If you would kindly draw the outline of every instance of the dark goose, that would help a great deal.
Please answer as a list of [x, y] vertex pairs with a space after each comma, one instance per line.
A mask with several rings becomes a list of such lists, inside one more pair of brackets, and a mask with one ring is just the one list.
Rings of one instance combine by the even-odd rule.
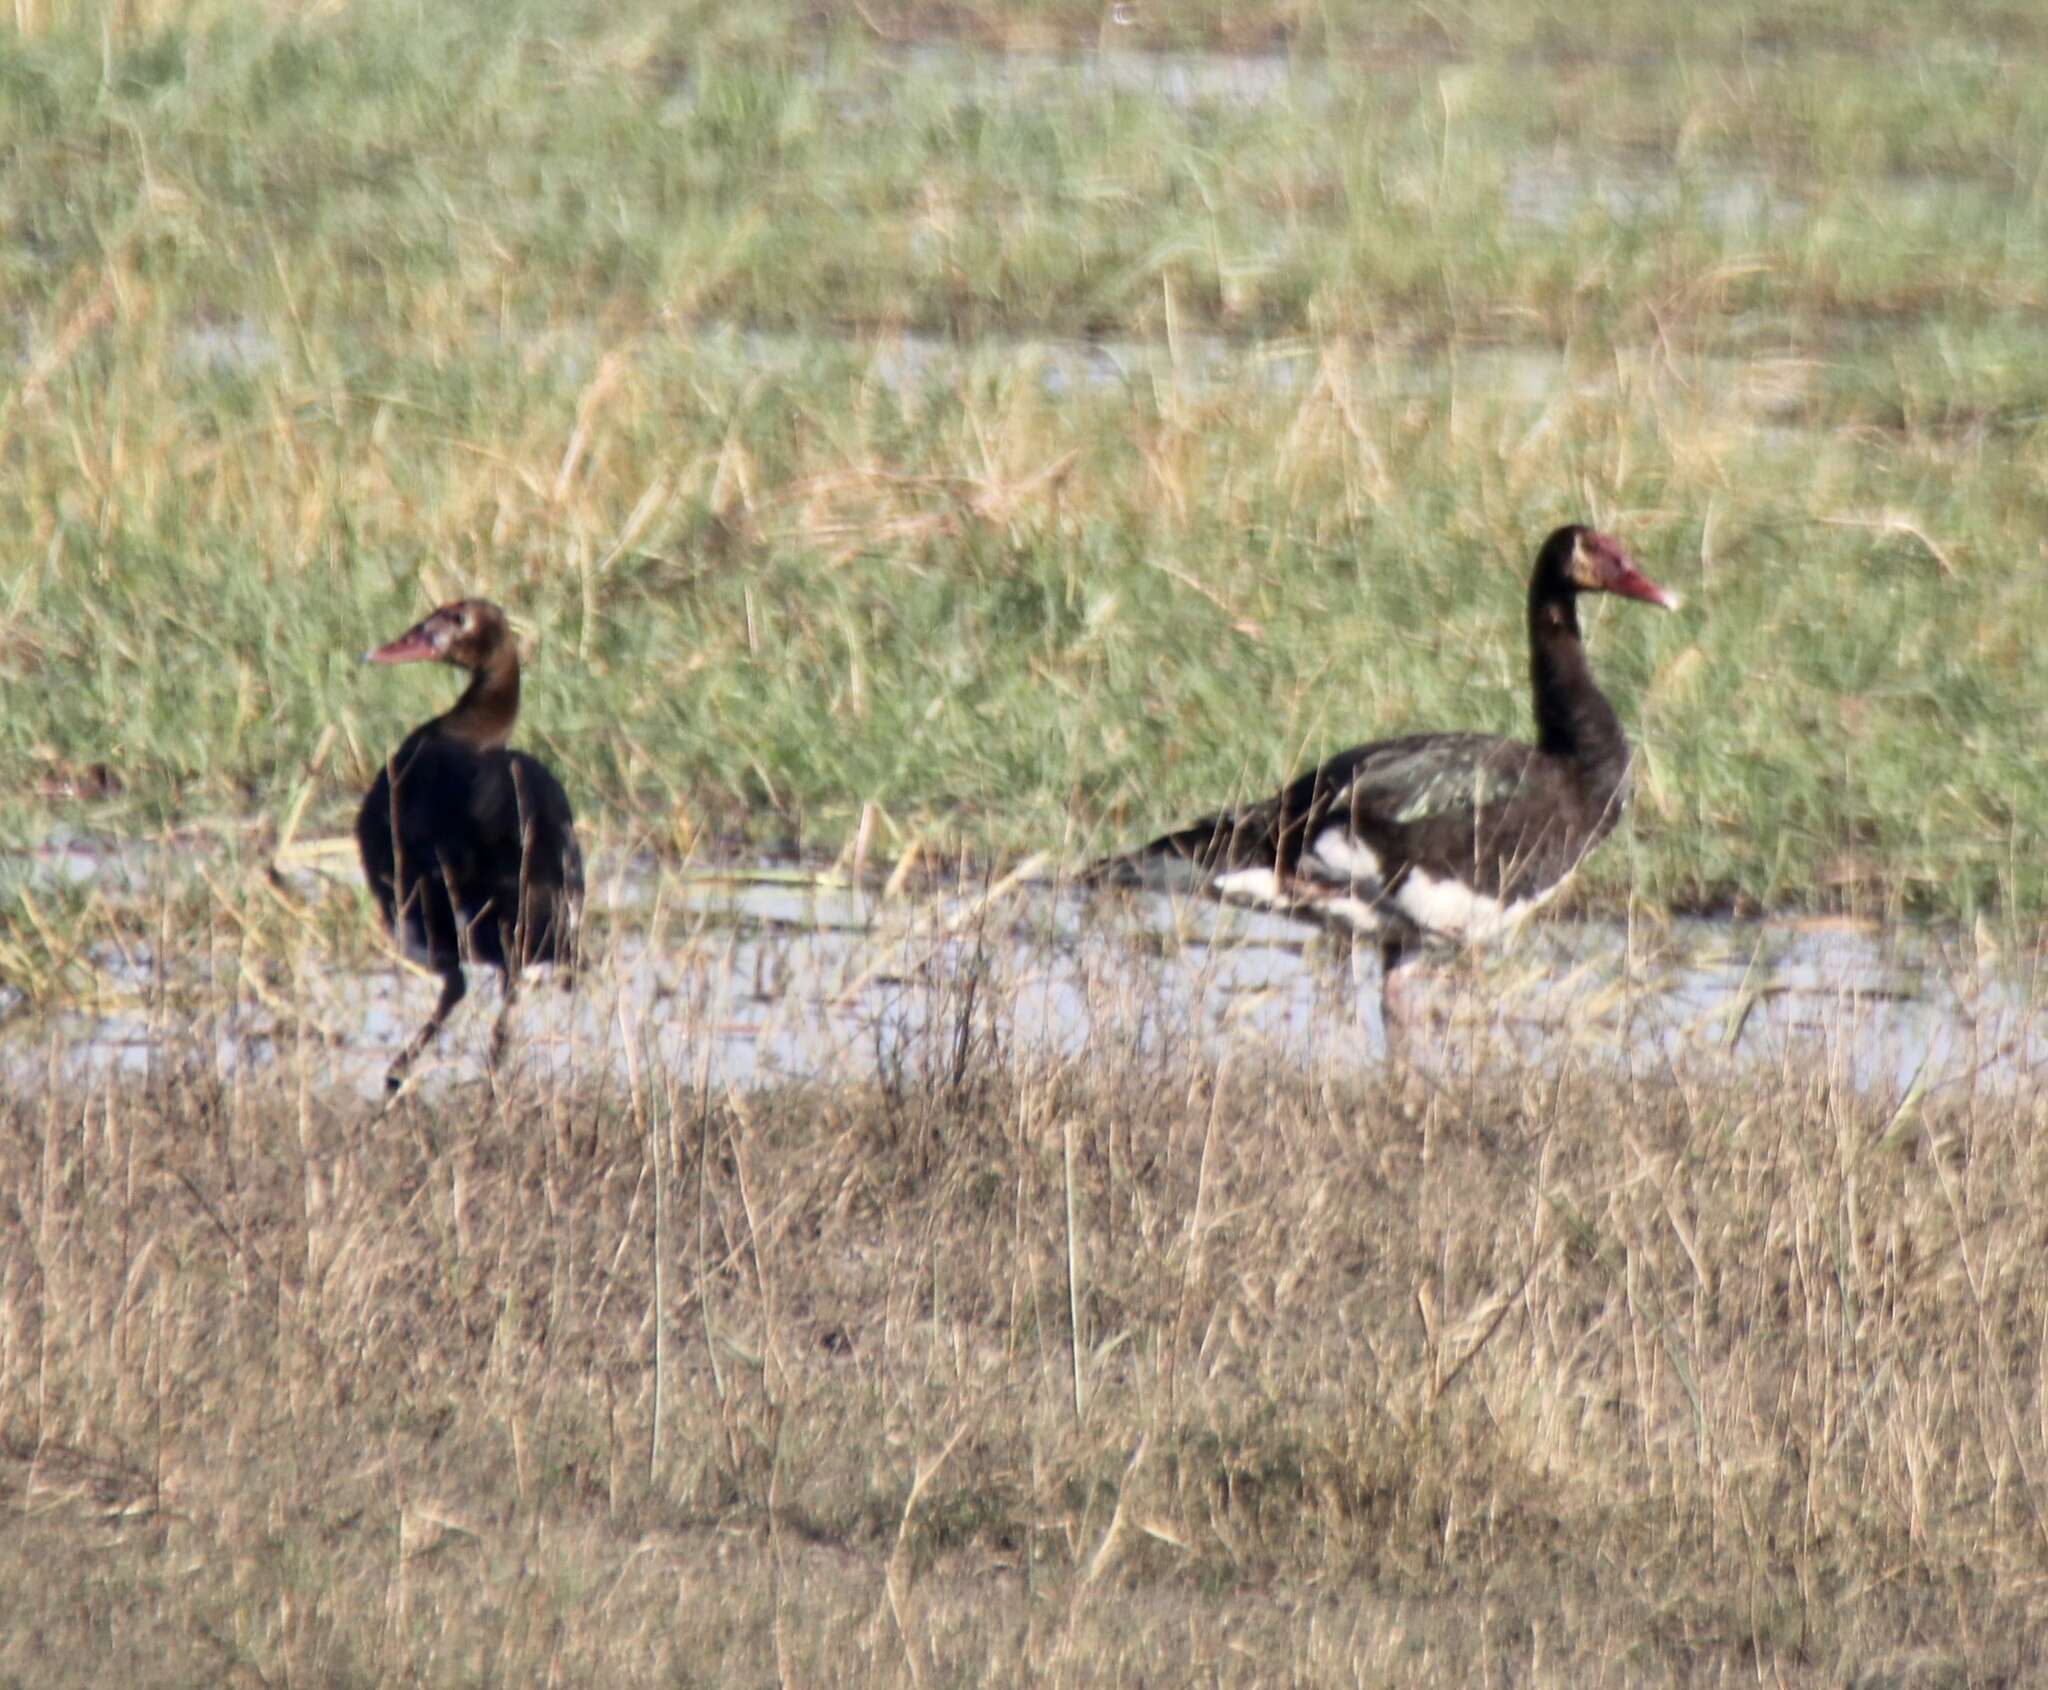
[[1647, 579], [1616, 540], [1588, 528], [1568, 525], [1551, 534], [1538, 553], [1527, 596], [1536, 743], [1458, 732], [1416, 734], [1353, 748], [1302, 775], [1272, 800], [1210, 816], [1088, 871], [1092, 880], [1197, 889], [1224, 900], [1278, 911], [1379, 939], [1387, 982], [1425, 938], [1481, 942], [1506, 932], [1558, 893], [1586, 854], [1613, 829], [1627, 796], [1631, 755], [1618, 718], [1590, 672], [1575, 610], [1580, 592], [1607, 592], [1674, 610], [1680, 601]]
[[[387, 1087], [394, 1090], [465, 994], [464, 963], [483, 963], [501, 971], [508, 1010], [521, 967], [533, 963], [573, 964], [584, 877], [571, 806], [558, 780], [536, 757], [507, 748], [519, 706], [520, 672], [516, 644], [504, 613], [489, 601], [471, 599], [444, 606], [364, 660], [378, 665], [437, 660], [468, 671], [470, 683], [452, 709], [413, 730], [387, 761], [360, 808], [355, 829], [366, 877], [394, 937], [409, 958], [439, 974], [443, 986], [437, 1008], [387, 1072]], [[491, 1049], [496, 1060], [507, 1024], [502, 1012]]]

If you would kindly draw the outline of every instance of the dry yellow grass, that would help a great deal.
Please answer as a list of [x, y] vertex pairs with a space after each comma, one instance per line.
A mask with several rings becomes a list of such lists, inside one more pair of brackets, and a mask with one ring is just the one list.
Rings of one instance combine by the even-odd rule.
[[[68, 1008], [149, 1021], [151, 1079], [52, 1081], [0, 1101], [0, 1685], [371, 1682], [2017, 1684], [2040, 1678], [2045, 1594], [2041, 1083], [1865, 1090], [1826, 1039], [1791, 1060], [1486, 1056], [1447, 1082], [1191, 1045], [1165, 1006], [1144, 1052], [1105, 1031], [1060, 1061], [1017, 1054], [990, 986], [940, 978], [932, 1038], [870, 1077], [728, 1094], [651, 1060], [441, 1087], [379, 1118], [332, 1082], [322, 1020], [373, 941], [352, 870], [318, 892], [264, 867], [336, 832], [397, 734], [446, 699], [444, 676], [363, 689], [349, 658], [436, 598], [486, 591], [517, 607], [531, 661], [523, 737], [563, 769], [598, 865], [766, 837], [897, 866], [1123, 844], [1350, 741], [1420, 725], [1525, 728], [1521, 594], [1530, 543], [1567, 515], [1610, 522], [1698, 608], [1660, 630], [1596, 628], [1597, 658], [1642, 750], [1634, 833], [1589, 864], [1589, 904], [2000, 913], [2016, 950], [2048, 906], [2042, 859], [2041, 283], [2048, 72], [2017, 9], [1561, 9], [1209, 8], [896, 0], [847, 8], [18, 0], [0, 21], [0, 205], [16, 384], [0, 395], [12, 568], [0, 608], [0, 833], [158, 839], [192, 874], [124, 887], [0, 861], [0, 1074]], [[221, 1075], [214, 1038], [252, 1003], [285, 1030], [283, 1062]], [[1140, 57], [1169, 46], [1281, 48], [1263, 67]], [[706, 1039], [708, 1008], [678, 993], [657, 1030]]]
[[1820, 1047], [1809, 1065], [1707, 1061], [1624, 1074], [1588, 1061], [1529, 1068], [1501, 1056], [1442, 1086], [1164, 1044], [1137, 1057], [1107, 1033], [1065, 1061], [1017, 1059], [957, 978], [939, 983], [937, 1032], [880, 1082], [716, 1094], [638, 1061], [566, 1086], [519, 1074], [372, 1117], [283, 1066], [224, 1082], [173, 1032], [150, 1081], [77, 1086], [6, 1104], [0, 1130], [0, 1682], [685, 1682], [2014, 1683], [2039, 1670], [2048, 1449], [2040, 1292], [2043, 1094], [1953, 1091], [1912, 1103], [1845, 1085]]

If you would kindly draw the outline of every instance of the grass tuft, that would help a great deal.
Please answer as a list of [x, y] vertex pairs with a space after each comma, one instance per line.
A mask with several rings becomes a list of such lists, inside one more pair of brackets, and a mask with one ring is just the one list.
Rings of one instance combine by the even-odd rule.
[[1266, 1053], [1105, 1031], [1061, 1059], [1009, 1047], [972, 954], [911, 984], [921, 1029], [879, 1078], [722, 1091], [650, 1056], [435, 1090], [376, 1120], [313, 1079], [318, 1045], [224, 1071], [206, 1038], [159, 1033], [149, 1076], [20, 1090], [0, 1108], [0, 1190], [16, 1243], [0, 1262], [0, 1584], [11, 1592], [0, 1670], [50, 1683], [367, 1675], [655, 1680], [739, 1675], [1108, 1682], [1165, 1662], [1230, 1683], [1364, 1674], [1451, 1683], [1502, 1670], [1568, 1683], [1686, 1682], [1739, 1671], [1819, 1685], [1913, 1670], [2024, 1675], [2039, 1624], [2041, 1413], [2033, 1308], [2043, 1109], [2032, 1079], [1855, 1088], [1824, 1038], [1777, 1055], [1692, 1054], [1630, 1074], [1602, 1061], [1530, 1066], [1499, 1052], [1435, 1087]]
[[[550, 0], [504, 9], [37, 4], [0, 41], [12, 386], [0, 399], [0, 515], [15, 543], [0, 624], [0, 827], [16, 839], [278, 813], [296, 801], [323, 731], [342, 739], [312, 778], [311, 827], [334, 828], [377, 757], [442, 695], [435, 676], [365, 685], [352, 656], [435, 599], [476, 591], [508, 601], [530, 635], [527, 736], [558, 763], [584, 811], [658, 842], [710, 827], [839, 850], [868, 813], [943, 851], [1103, 847], [1276, 779], [1313, 754], [1417, 725], [1523, 728], [1519, 589], [1532, 545], [1567, 516], [1610, 524], [1692, 605], [1676, 622], [1599, 616], [1594, 658], [1646, 753], [1635, 888], [1673, 907], [2037, 915], [2045, 883], [2024, 849], [2048, 802], [2027, 730], [2046, 683], [2023, 630], [2040, 622], [2038, 194], [2011, 162], [2043, 152], [2033, 25], [1995, 6], [1935, 21], [1879, 5], [1782, 23], [1604, 8], [1598, 27], [1493, 8], [1397, 30], [1274, 6], [1197, 22], [1141, 5], [1128, 26], [1091, 7], [595, 10]], [[1602, 859], [1586, 895], [1616, 906], [1624, 871]]]

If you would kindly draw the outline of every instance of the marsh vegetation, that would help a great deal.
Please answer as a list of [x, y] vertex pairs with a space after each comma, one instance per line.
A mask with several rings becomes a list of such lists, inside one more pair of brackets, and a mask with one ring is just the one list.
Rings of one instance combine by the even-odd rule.
[[[1018, 5], [17, 3], [0, 44], [0, 1498], [0, 1679], [63, 1682], [1058, 1682], [2019, 1683], [2041, 1674], [2044, 1448], [2041, 1055], [2048, 371], [2048, 26], [2028, 7], [1443, 9]], [[1014, 873], [1040, 851], [1054, 875], [1358, 740], [1416, 725], [1526, 731], [1521, 587], [1534, 541], [1572, 517], [1608, 527], [1689, 606], [1679, 618], [1590, 617], [1593, 661], [1639, 748], [1632, 822], [1586, 869], [1558, 935], [1467, 974], [1420, 1057], [1391, 1063], [1328, 947], [1211, 948], [1175, 914], [1106, 918]], [[514, 608], [527, 658], [523, 732], [575, 797], [597, 888], [589, 978], [526, 1004], [526, 1045], [493, 1080], [465, 1023], [382, 1115], [373, 1078], [431, 995], [380, 947], [342, 832], [381, 755], [447, 691], [442, 676], [365, 687], [355, 656], [436, 602], [478, 593]], [[862, 903], [847, 931], [700, 896], [768, 851], [789, 882]], [[1839, 919], [1883, 966], [1818, 980], [1788, 934]], [[1678, 915], [1773, 921], [1722, 941], [1705, 999]]]

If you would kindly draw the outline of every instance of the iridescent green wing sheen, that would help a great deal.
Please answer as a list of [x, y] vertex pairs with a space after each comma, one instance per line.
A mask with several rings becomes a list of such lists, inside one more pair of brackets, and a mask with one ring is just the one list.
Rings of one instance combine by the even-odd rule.
[[1407, 827], [1477, 815], [1480, 811], [1512, 802], [1524, 784], [1524, 747], [1486, 735], [1430, 735], [1362, 748], [1341, 806], [1356, 817], [1369, 818], [1388, 826]]

